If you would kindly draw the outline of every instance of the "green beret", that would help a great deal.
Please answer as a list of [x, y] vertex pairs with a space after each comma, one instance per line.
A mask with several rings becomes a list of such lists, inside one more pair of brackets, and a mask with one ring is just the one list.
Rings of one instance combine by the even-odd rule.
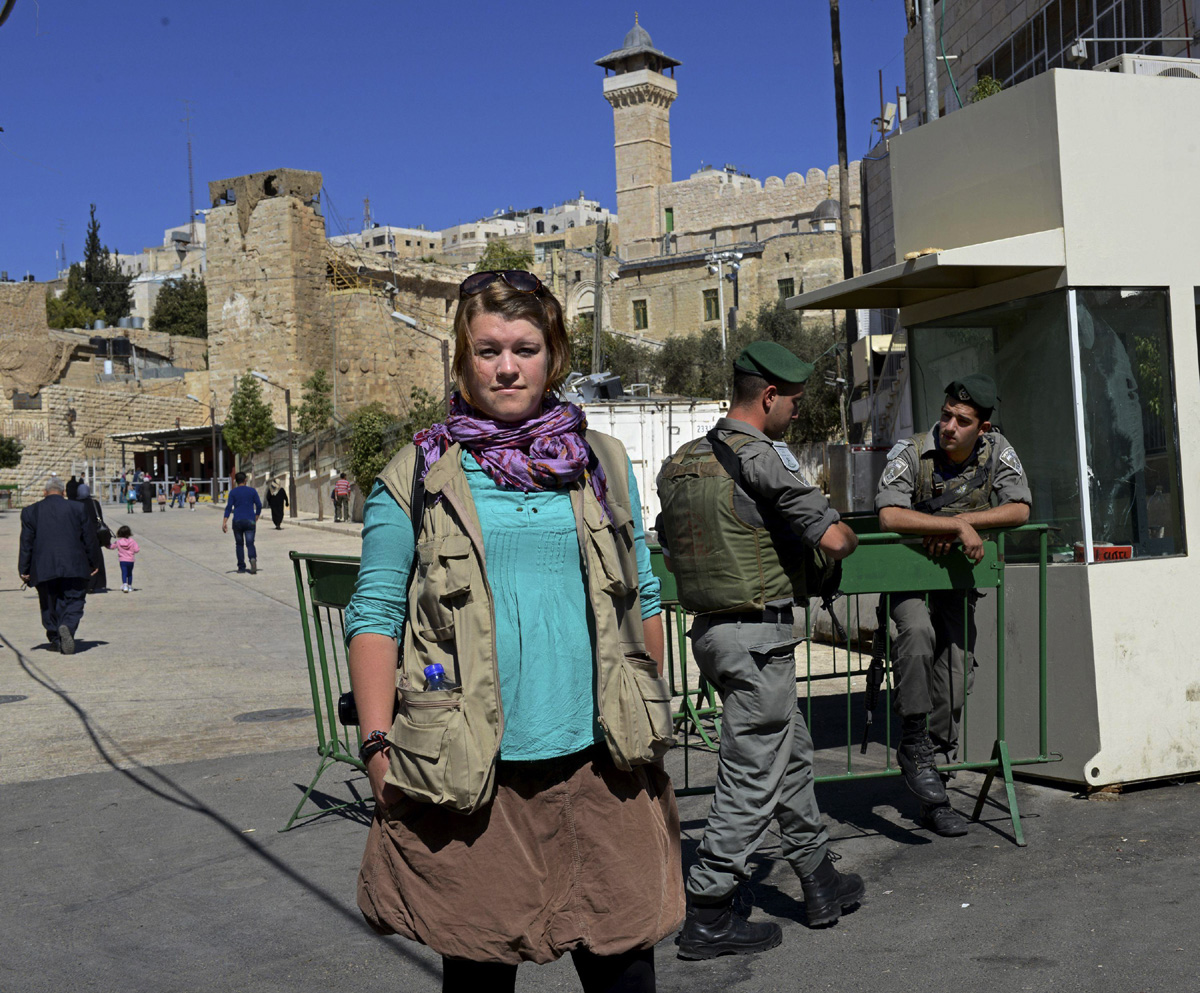
[[960, 402], [968, 402], [980, 409], [990, 411], [995, 407], [997, 400], [995, 383], [991, 377], [980, 373], [975, 373], [951, 382], [946, 388], [946, 396]]
[[800, 359], [780, 344], [770, 341], [756, 341], [745, 347], [739, 354], [734, 363], [734, 370], [760, 376], [774, 383], [804, 383], [814, 370], [813, 365]]

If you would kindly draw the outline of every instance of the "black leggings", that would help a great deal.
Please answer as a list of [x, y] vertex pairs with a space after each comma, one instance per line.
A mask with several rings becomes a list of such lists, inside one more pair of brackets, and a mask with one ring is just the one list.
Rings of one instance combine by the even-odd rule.
[[[638, 949], [612, 956], [599, 956], [580, 948], [571, 952], [574, 965], [582, 983], [583, 993], [656, 993], [653, 953], [652, 949]], [[443, 993], [512, 993], [515, 989], [517, 966], [512, 965], [443, 958]]]

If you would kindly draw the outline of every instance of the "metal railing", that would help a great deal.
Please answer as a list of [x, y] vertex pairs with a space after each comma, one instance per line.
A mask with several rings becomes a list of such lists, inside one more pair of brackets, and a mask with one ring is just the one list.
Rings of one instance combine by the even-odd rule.
[[[970, 700], [965, 701], [961, 731], [962, 761], [938, 767], [943, 771], [972, 770], [986, 773], [971, 817], [978, 821], [996, 776], [1003, 780], [1015, 843], [1025, 845], [1013, 780], [1014, 767], [1059, 761], [1061, 757], [1048, 750], [1047, 693], [1047, 526], [1031, 524], [1021, 528], [985, 534], [985, 557], [973, 564], [960, 552], [932, 559], [917, 538], [890, 533], [860, 534], [858, 550], [843, 562], [841, 589], [861, 620], [855, 625], [847, 608], [847, 628], [862, 630], [860, 597], [869, 594], [889, 595], [914, 590], [996, 590], [996, 695], [995, 734], [989, 758], [976, 761], [969, 753]], [[283, 831], [299, 820], [361, 803], [361, 799], [301, 814], [323, 773], [340, 761], [366, 772], [358, 758], [359, 728], [339, 723], [337, 699], [350, 690], [343, 613], [352, 596], [360, 558], [292, 552], [317, 735], [318, 767]], [[1006, 735], [1007, 687], [1005, 661], [1006, 594], [1005, 573], [1005, 533], [1034, 533], [1038, 542], [1038, 754], [1012, 757]], [[819, 748], [818, 765], [826, 769], [836, 761], [837, 771], [817, 774], [817, 783], [875, 779], [901, 775], [892, 758], [890, 634], [885, 640], [883, 695], [884, 759], [865, 755], [866, 738], [855, 733], [855, 712], [865, 723], [865, 709], [854, 705], [863, 696], [866, 671], [862, 639], [856, 649], [852, 638], [832, 649], [832, 663], [815, 664], [812, 639], [815, 610], [805, 605], [805, 653], [796, 682], [805, 686], [804, 706], [809, 728], [814, 730], [814, 702], [834, 700], [837, 692], [831, 681], [844, 679], [845, 763], [830, 757], [842, 748]], [[682, 775], [675, 792], [682, 796], [711, 793], [712, 785], [693, 783], [694, 752], [709, 756], [708, 767], [720, 747], [721, 709], [717, 694], [691, 660], [687, 635], [688, 617], [678, 602], [674, 578], [665, 568], [657, 546], [651, 546], [653, 567], [662, 582], [666, 677], [672, 694], [675, 728], [680, 738]], [[833, 692], [813, 692], [827, 684]]]

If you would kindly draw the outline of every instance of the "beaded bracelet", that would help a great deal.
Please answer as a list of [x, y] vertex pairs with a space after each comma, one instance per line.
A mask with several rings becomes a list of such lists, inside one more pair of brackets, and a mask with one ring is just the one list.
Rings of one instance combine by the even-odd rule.
[[386, 732], [382, 730], [374, 730], [364, 739], [359, 752], [360, 761], [365, 765], [374, 755], [388, 750], [389, 746], [386, 740]]

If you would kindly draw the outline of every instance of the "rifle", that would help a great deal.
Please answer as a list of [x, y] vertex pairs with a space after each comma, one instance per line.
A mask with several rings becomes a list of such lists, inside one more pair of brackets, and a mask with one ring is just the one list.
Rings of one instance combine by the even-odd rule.
[[874, 718], [874, 712], [877, 706], [885, 674], [885, 663], [887, 630], [888, 618], [881, 599], [877, 609], [877, 627], [872, 640], [872, 656], [866, 675], [865, 704], [865, 726], [859, 754], [866, 753]]

